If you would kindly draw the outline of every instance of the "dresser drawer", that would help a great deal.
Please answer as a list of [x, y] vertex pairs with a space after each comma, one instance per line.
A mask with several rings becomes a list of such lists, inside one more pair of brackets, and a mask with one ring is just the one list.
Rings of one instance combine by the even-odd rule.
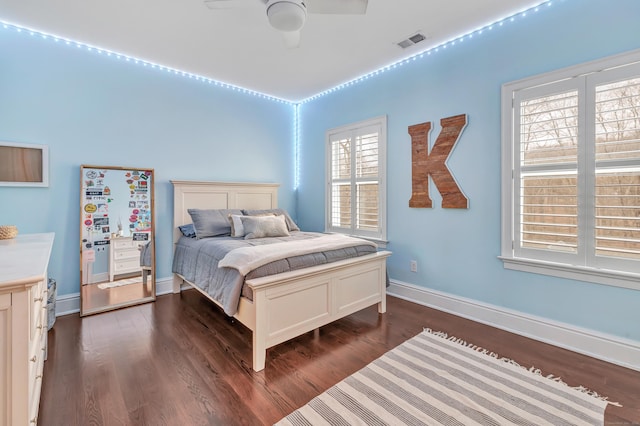
[[36, 425], [38, 415], [44, 366], [46, 345], [46, 332], [43, 332], [41, 336], [38, 340], [37, 349], [37, 355], [35, 355], [35, 361], [31, 361], [32, 357], [29, 362], [30, 366], [29, 373], [28, 393], [29, 401], [29, 425]]
[[134, 258], [136, 259], [117, 261], [114, 263], [114, 267], [113, 274], [120, 274], [129, 272], [133, 272], [141, 270], [140, 261], [139, 263], [139, 258]]
[[141, 245], [147, 242], [145, 241], [134, 241], [130, 238], [115, 238], [111, 239], [112, 249], [116, 250], [137, 249]]
[[139, 259], [140, 257], [140, 251], [137, 250], [139, 249], [128, 249], [126, 250], [118, 250], [114, 252], [114, 260], [133, 259], [131, 258]]
[[37, 285], [32, 286], [28, 291], [29, 303], [29, 315], [31, 326], [30, 338], [32, 341], [36, 338], [36, 334], [38, 330], [39, 322], [41, 317], [42, 307], [46, 305], [46, 286], [43, 281], [39, 281]]
[[[37, 362], [42, 356], [43, 358], [44, 353], [42, 349], [43, 345], [43, 336], [47, 331], [47, 323], [46, 325], [47, 318], [45, 310], [41, 308], [37, 314], [37, 320], [36, 325], [34, 328], [34, 338], [30, 342], [29, 347], [28, 356], [30, 360], [34, 359], [34, 357]], [[35, 362], [36, 361], [30, 361], [30, 365]]]
[[130, 248], [134, 248], [134, 242], [129, 238], [113, 238], [115, 239], [111, 239], [112, 248], [115, 250], [125, 249]]

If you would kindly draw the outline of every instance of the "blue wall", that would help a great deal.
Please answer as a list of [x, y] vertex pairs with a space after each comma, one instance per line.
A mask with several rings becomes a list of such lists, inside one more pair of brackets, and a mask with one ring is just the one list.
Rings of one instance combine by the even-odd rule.
[[[500, 89], [504, 83], [640, 47], [640, 2], [633, 0], [573, 0], [555, 1], [553, 5], [453, 46], [345, 89], [304, 104], [300, 107], [302, 142], [299, 155], [301, 175], [298, 198], [298, 221], [303, 229], [324, 230], [324, 161], [324, 136], [327, 129], [384, 114], [388, 115], [388, 247], [393, 253], [388, 263], [391, 278], [397, 280], [623, 337], [640, 340], [640, 291], [505, 270], [500, 259], [500, 192], [501, 188]], [[431, 209], [412, 209], [407, 206], [411, 195], [411, 146], [407, 126], [427, 121], [433, 122], [432, 144], [440, 130], [439, 119], [462, 113], [468, 114], [468, 124], [448, 164], [470, 202], [469, 210], [441, 209], [441, 196], [432, 184], [430, 191], [435, 207]], [[418, 260], [418, 273], [409, 272], [410, 259]]]
[[[324, 136], [327, 129], [384, 114], [388, 115], [388, 237], [393, 255], [389, 262], [390, 278], [640, 341], [640, 292], [636, 291], [506, 270], [497, 258], [500, 252], [500, 89], [504, 83], [640, 47], [640, 3], [636, 0], [557, 0], [549, 7], [425, 58], [300, 106], [299, 190], [294, 190], [293, 107], [240, 93], [12, 31], [0, 31], [0, 140], [48, 145], [51, 153], [50, 188], [0, 188], [0, 224], [16, 224], [22, 233], [53, 231], [57, 234], [49, 274], [58, 279], [60, 295], [79, 292], [79, 168], [82, 163], [156, 169], [156, 221], [158, 278], [170, 277], [173, 196], [169, 179], [281, 182], [280, 205], [293, 212], [303, 229], [324, 230]], [[471, 203], [468, 210], [442, 210], [438, 191], [431, 187], [434, 209], [408, 209], [411, 192], [411, 152], [407, 126], [432, 120], [432, 142], [438, 134], [440, 118], [467, 113], [468, 125], [448, 164]], [[409, 260], [418, 260], [418, 273], [409, 272]]]
[[0, 224], [16, 224], [20, 233], [55, 232], [56, 236], [48, 275], [57, 279], [59, 296], [79, 292], [79, 272], [80, 164], [120, 166], [155, 169], [155, 194], [158, 278], [171, 277], [173, 196], [170, 179], [280, 182], [279, 203], [283, 207], [295, 212], [295, 199], [293, 169], [293, 108], [289, 105], [219, 87], [59, 43], [0, 28], [0, 140], [48, 145], [50, 152], [50, 186], [46, 188], [20, 188], [0, 187]]

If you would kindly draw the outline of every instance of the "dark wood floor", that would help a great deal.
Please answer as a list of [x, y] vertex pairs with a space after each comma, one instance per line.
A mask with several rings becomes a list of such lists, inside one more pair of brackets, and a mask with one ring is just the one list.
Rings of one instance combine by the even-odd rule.
[[251, 425], [272, 424], [328, 388], [427, 327], [443, 331], [517, 361], [522, 365], [539, 367], [545, 374], [559, 376], [571, 386], [583, 385], [622, 404], [623, 408], [608, 405], [606, 412], [606, 424], [640, 424], [640, 373], [395, 298], [388, 297], [388, 313], [379, 316], [375, 306], [268, 350], [266, 369], [259, 373], [251, 371], [251, 332], [240, 324], [225, 317], [223, 313], [193, 289], [178, 295], [159, 296], [156, 302], [83, 318], [76, 315], [59, 317], [49, 335], [49, 355], [45, 366], [39, 420], [41, 426], [106, 425]]

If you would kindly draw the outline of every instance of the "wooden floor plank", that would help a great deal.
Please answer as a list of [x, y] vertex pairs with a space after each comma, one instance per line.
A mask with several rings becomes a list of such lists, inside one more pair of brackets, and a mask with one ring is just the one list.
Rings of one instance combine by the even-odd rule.
[[49, 357], [45, 365], [39, 420], [40, 426], [131, 425], [271, 425], [314, 397], [396, 346], [419, 333], [426, 327], [444, 332], [514, 360], [525, 367], [534, 366], [549, 374], [560, 377], [571, 386], [581, 385], [624, 405], [620, 407], [609, 405], [606, 411], [606, 423], [610, 425], [640, 425], [640, 373], [452, 315], [392, 297], [388, 297], [387, 314], [379, 315], [376, 307], [369, 308], [268, 350], [266, 368], [257, 374], [251, 370], [251, 331], [224, 315], [222, 311], [193, 289], [174, 295], [159, 296], [155, 302], [83, 318], [73, 315], [59, 317], [49, 335]]

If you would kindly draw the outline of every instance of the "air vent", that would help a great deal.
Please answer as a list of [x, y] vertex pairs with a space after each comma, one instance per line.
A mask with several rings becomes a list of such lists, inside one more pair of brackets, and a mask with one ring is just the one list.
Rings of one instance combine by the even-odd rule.
[[404, 49], [408, 47], [413, 45], [414, 44], [411, 40], [407, 39], [406, 39], [396, 44], [399, 44], [397, 45]]
[[422, 41], [426, 38], [423, 34], [418, 33], [414, 35], [410, 37], [409, 36], [409, 40], [416, 44]]
[[418, 43], [426, 39], [427, 37], [423, 34], [419, 32], [416, 33], [397, 43], [396, 44], [400, 47], [404, 49], [405, 49]]

